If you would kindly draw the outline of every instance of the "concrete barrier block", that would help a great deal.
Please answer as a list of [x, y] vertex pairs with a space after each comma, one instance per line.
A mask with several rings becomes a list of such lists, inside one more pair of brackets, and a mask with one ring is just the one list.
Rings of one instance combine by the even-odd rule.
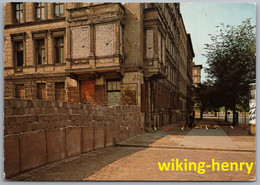
[[81, 129], [80, 127], [76, 127], [74, 128], [67, 128], [66, 131], [66, 153], [67, 157], [69, 157], [81, 154]]
[[93, 150], [94, 150], [94, 127], [83, 127], [82, 130], [82, 152], [87, 152]]
[[96, 127], [95, 130], [95, 149], [100, 149], [105, 147], [105, 132], [104, 127]]
[[22, 134], [20, 137], [20, 152], [21, 158], [20, 156], [21, 162], [21, 171], [23, 171], [31, 169], [42, 165], [46, 163], [47, 161], [46, 144], [45, 135], [45, 131], [36, 131], [38, 132], [33, 132]]
[[113, 146], [114, 142], [113, 144], [113, 129], [111, 127], [107, 127], [106, 130], [106, 147]]
[[53, 162], [61, 160], [65, 158], [65, 129], [56, 129], [54, 130], [48, 130], [47, 133], [47, 156], [48, 162]]
[[19, 136], [17, 135], [11, 135], [13, 136], [8, 136], [4, 137], [4, 166], [5, 178], [7, 178], [14, 175], [19, 173], [20, 172], [19, 161]]

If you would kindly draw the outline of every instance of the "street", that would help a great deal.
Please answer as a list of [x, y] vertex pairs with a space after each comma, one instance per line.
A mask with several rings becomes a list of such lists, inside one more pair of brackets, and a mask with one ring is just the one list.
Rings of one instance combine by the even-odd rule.
[[[172, 125], [160, 128], [156, 133], [144, 133], [121, 143], [116, 146], [93, 151], [58, 163], [50, 164], [12, 178], [12, 180], [39, 181], [253, 181], [255, 178], [255, 137], [247, 135], [245, 130], [240, 127], [236, 127], [228, 132], [228, 126], [222, 126], [221, 129], [187, 129], [181, 130], [180, 127]], [[228, 168], [219, 171], [204, 167], [204, 173], [198, 173], [198, 168], [195, 170], [185, 170], [183, 166], [183, 170], [176, 170], [160, 171], [158, 163], [168, 162], [172, 162], [173, 160], [193, 162], [198, 163], [205, 162], [205, 165], [210, 165], [213, 159], [220, 164], [224, 162], [228, 163], [235, 162], [239, 163], [243, 162], [252, 163], [252, 168], [250, 174], [245, 164], [243, 168], [232, 171]], [[215, 124], [216, 120], [203, 120], [200, 124]]]

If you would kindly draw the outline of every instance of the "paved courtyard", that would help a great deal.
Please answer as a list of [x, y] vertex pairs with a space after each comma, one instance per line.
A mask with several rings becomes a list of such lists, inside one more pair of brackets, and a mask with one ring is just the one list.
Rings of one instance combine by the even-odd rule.
[[[187, 129], [181, 130], [180, 127], [172, 126], [167, 126], [154, 133], [145, 133], [118, 144], [118, 146], [97, 150], [72, 158], [56, 163], [48, 165], [20, 175], [13, 178], [13, 180], [40, 181], [249, 181], [255, 180], [255, 162], [250, 173], [248, 175], [248, 170], [245, 165], [242, 170], [224, 171], [214, 171], [210, 168], [205, 167], [205, 173], [199, 175], [198, 170], [175, 171], [171, 169], [167, 171], [159, 171], [158, 162], [171, 162], [177, 159], [182, 162], [186, 159], [189, 162], [205, 162], [205, 165], [210, 165], [213, 159], [221, 164], [224, 162], [246, 162], [250, 163], [255, 161], [255, 137], [246, 135], [242, 128], [236, 127], [228, 133], [226, 128], [208, 130], [204, 129]], [[239, 132], [240, 134], [229, 134], [232, 132]]]

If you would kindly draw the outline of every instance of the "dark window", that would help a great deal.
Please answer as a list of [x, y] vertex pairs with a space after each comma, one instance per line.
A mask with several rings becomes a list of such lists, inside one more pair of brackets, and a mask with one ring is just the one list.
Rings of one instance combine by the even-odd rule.
[[64, 15], [64, 3], [54, 3], [54, 9], [55, 17], [63, 17]]
[[55, 85], [55, 100], [61, 101], [65, 101], [65, 87], [64, 82], [56, 82]]
[[23, 3], [13, 3], [13, 8], [14, 22], [19, 23], [21, 23], [23, 20]]
[[21, 41], [19, 42], [15, 42], [14, 45], [14, 54], [15, 64], [18, 66], [23, 66], [23, 42]]
[[41, 64], [45, 64], [45, 40], [43, 39], [39, 39], [41, 40], [36, 40], [36, 51], [35, 49], [36, 53], [36, 60], [38, 65]]
[[59, 38], [55, 38], [55, 58], [56, 56], [55, 61], [57, 63], [63, 63], [64, 59], [64, 41], [63, 37], [57, 37]]
[[37, 99], [46, 99], [46, 84], [44, 83], [37, 83]]
[[19, 99], [25, 99], [25, 89], [23, 84], [17, 84], [15, 87], [15, 97]]
[[119, 81], [108, 81], [107, 84], [107, 90], [108, 104], [109, 106], [113, 105], [117, 105], [120, 104], [121, 98], [121, 82]]
[[40, 3], [36, 3], [36, 20], [44, 20], [45, 18], [45, 3], [41, 2]]

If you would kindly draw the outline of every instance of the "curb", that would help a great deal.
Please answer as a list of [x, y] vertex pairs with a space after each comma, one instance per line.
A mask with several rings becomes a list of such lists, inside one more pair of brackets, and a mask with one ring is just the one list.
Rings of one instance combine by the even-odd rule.
[[183, 149], [198, 150], [202, 150], [219, 151], [225, 151], [242, 152], [255, 152], [255, 150], [248, 150], [232, 149], [225, 149], [209, 148], [202, 148], [188, 147], [184, 147], [166, 146], [154, 145], [150, 145], [134, 144], [115, 144], [116, 147], [137, 147], [152, 148], [156, 148], [173, 149]]

